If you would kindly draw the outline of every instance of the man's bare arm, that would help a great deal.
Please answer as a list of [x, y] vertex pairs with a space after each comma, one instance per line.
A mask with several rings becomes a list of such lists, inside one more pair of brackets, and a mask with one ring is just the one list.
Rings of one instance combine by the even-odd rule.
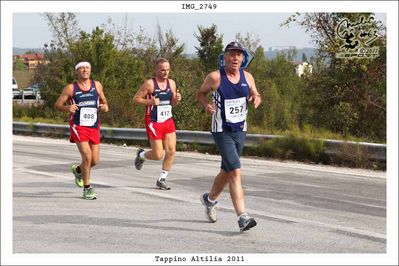
[[214, 71], [207, 75], [197, 94], [197, 97], [199, 102], [206, 112], [210, 113], [214, 113], [216, 110], [213, 102], [208, 103], [207, 95], [209, 92], [214, 90], [218, 87], [220, 80], [220, 75], [218, 71]]
[[73, 113], [78, 109], [78, 106], [75, 104], [64, 105], [72, 96], [73, 92], [73, 84], [68, 84], [63, 90], [61, 94], [56, 101], [54, 105], [54, 108], [59, 111], [67, 111]]

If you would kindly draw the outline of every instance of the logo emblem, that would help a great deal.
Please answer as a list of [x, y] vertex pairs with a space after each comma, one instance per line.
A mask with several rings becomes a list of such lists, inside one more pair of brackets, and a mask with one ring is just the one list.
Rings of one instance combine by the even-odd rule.
[[354, 22], [346, 18], [342, 19], [338, 24], [335, 30], [336, 34], [339, 43], [343, 43], [340, 47], [340, 52], [336, 54], [336, 58], [356, 59], [367, 58], [375, 58], [379, 56], [379, 47], [370, 45], [379, 37], [377, 27], [374, 21], [375, 20], [373, 16], [365, 17], [361, 16], [359, 20]]

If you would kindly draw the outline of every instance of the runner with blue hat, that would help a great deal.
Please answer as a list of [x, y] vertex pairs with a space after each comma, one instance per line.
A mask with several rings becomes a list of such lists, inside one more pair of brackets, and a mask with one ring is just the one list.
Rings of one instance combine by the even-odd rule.
[[[210, 191], [205, 193], [201, 197], [201, 201], [205, 208], [205, 212], [209, 221], [213, 223], [217, 221], [216, 213], [217, 199], [224, 189], [227, 184], [229, 185], [230, 193], [234, 208], [238, 218], [238, 225], [241, 232], [248, 230], [257, 224], [254, 218], [250, 217], [246, 211], [244, 199], [244, 193], [241, 181], [241, 169], [240, 156], [244, 146], [247, 127], [246, 119], [248, 110], [248, 104], [253, 104], [255, 109], [261, 104], [261, 97], [256, 88], [253, 76], [248, 72], [244, 70], [252, 60], [252, 56], [247, 51], [240, 43], [234, 41], [229, 43], [225, 48], [220, 61], [220, 69], [209, 73], [205, 79], [198, 92], [198, 100], [206, 112], [212, 114], [212, 119], [211, 132], [218, 150], [222, 158], [221, 167], [219, 172], [216, 176]], [[208, 103], [207, 94], [212, 92], [212, 101]]]

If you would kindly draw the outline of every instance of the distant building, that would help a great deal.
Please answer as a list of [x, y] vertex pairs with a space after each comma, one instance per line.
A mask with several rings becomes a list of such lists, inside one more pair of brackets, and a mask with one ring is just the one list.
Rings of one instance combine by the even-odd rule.
[[306, 62], [302, 61], [294, 61], [293, 64], [295, 67], [295, 71], [297, 76], [300, 77], [306, 72], [312, 74], [312, 65]]
[[287, 46], [277, 46], [269, 47], [268, 50], [271, 51], [276, 51], [291, 50], [296, 49], [296, 46], [291, 46], [285, 45]]
[[44, 59], [44, 54], [42, 53], [34, 53], [30, 54], [13, 55], [14, 60], [21, 59], [25, 65], [29, 70], [34, 69], [39, 65], [42, 64], [46, 64], [49, 62]]

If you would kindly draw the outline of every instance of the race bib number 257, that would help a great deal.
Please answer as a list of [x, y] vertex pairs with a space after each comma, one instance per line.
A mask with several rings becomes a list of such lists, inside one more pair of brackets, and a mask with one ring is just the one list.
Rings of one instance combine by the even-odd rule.
[[240, 97], [242, 98], [232, 99], [228, 99], [224, 100], [226, 121], [232, 123], [236, 123], [244, 121], [246, 119], [247, 109], [246, 101], [246, 97]]

